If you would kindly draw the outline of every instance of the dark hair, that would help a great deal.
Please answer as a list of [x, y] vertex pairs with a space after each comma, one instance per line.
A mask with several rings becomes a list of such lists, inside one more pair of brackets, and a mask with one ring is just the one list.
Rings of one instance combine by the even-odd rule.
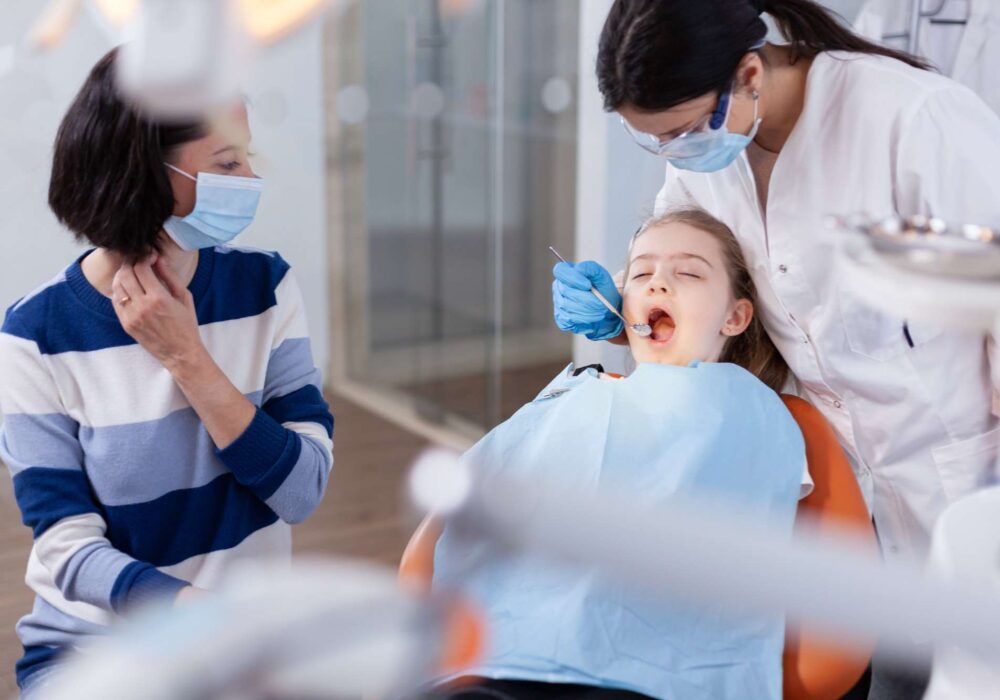
[[790, 62], [813, 57], [821, 52], [838, 50], [891, 57], [923, 70], [930, 66], [920, 58], [867, 41], [847, 28], [835, 14], [811, 0], [616, 0], [607, 17], [600, 39], [597, 63], [597, 76], [606, 111], [614, 111], [627, 104], [648, 112], [661, 111], [712, 92], [719, 93], [728, 88], [743, 56], [763, 41], [768, 27], [758, 14], [768, 12], [790, 44]]
[[[749, 325], [741, 334], [731, 337], [726, 341], [718, 361], [739, 365], [756, 376], [765, 384], [776, 392], [781, 392], [788, 378], [789, 368], [769, 337], [757, 312], [757, 292], [738, 241], [728, 226], [704, 210], [696, 207], [687, 207], [672, 210], [651, 219], [633, 236], [633, 242], [646, 231], [670, 223], [685, 223], [707, 233], [717, 240], [722, 250], [730, 285], [730, 291], [734, 299], [748, 299], [755, 308]], [[628, 258], [631, 265], [631, 250]]]
[[110, 51], [94, 66], [62, 121], [55, 142], [48, 201], [58, 220], [72, 231], [76, 238], [121, 254], [131, 260], [142, 258], [159, 249], [159, 238], [163, 223], [170, 217], [176, 202], [163, 163], [170, 160], [176, 147], [205, 135], [204, 125], [197, 123], [159, 123], [142, 114], [124, 99], [116, 87], [114, 74], [118, 48]]

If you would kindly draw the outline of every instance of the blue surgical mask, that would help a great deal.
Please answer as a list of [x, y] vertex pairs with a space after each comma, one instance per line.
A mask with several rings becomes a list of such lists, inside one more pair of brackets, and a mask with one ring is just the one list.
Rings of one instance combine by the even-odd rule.
[[731, 105], [731, 92], [726, 92], [720, 98], [719, 112], [725, 115], [718, 127], [711, 123], [708, 129], [688, 134], [671, 142], [671, 153], [667, 155], [669, 162], [677, 168], [697, 172], [715, 172], [727, 167], [742, 153], [753, 140], [761, 122], [758, 116], [758, 93], [753, 91], [754, 110], [753, 123], [749, 133], [745, 135], [730, 133], [726, 125]]
[[[762, 120], [758, 118], [759, 92], [752, 90], [754, 105], [753, 123], [748, 134], [744, 135], [730, 133], [726, 127], [732, 102], [732, 87], [721, 94], [715, 110], [703, 120], [685, 132], [662, 142], [657, 136], [633, 130], [625, 119], [621, 119], [622, 124], [638, 145], [652, 154], [666, 157], [672, 165], [680, 169], [698, 172], [713, 172], [729, 166], [753, 140]], [[749, 48], [747, 52], [756, 52], [765, 46], [766, 41], [762, 39]]]
[[254, 218], [263, 187], [263, 180], [259, 178], [222, 175], [199, 172], [196, 177], [172, 165], [164, 163], [167, 167], [197, 183], [196, 203], [192, 212], [183, 218], [172, 216], [162, 225], [168, 234], [183, 250], [194, 250], [213, 247], [231, 241], [251, 224]]

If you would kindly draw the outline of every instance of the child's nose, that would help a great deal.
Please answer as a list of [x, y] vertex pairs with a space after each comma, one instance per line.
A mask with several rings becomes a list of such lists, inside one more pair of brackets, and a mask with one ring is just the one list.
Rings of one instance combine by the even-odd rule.
[[648, 288], [648, 294], [657, 294], [662, 293], [667, 294], [671, 294], [671, 291], [664, 280], [654, 278], [649, 281]]

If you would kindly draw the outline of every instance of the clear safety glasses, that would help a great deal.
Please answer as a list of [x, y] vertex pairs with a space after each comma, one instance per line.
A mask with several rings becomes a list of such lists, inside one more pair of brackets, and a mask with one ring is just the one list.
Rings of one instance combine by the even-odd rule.
[[696, 135], [719, 129], [726, 123], [731, 105], [731, 89], [720, 95], [716, 108], [691, 128], [665, 141], [660, 140], [657, 136], [633, 129], [622, 116], [621, 124], [639, 146], [654, 155], [680, 159], [701, 156], [713, 145], [703, 139], [691, 138]]

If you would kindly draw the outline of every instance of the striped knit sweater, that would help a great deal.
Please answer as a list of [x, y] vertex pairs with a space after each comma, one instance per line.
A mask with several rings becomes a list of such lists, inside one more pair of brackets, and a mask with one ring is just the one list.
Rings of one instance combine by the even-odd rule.
[[26, 652], [16, 666], [19, 686], [34, 672], [54, 662], [59, 653], [98, 633], [137, 602], [175, 593], [185, 585], [212, 588], [229, 563], [244, 558], [274, 557], [287, 561], [291, 548], [289, 524], [304, 520], [321, 500], [332, 464], [333, 419], [321, 394], [320, 373], [313, 364], [301, 294], [287, 263], [278, 254], [227, 247], [202, 250], [191, 285], [201, 336], [208, 350], [233, 384], [258, 408], [252, 423], [233, 444], [219, 451], [167, 370], [123, 331], [110, 302], [85, 280], [79, 259], [54, 280], [8, 309], [0, 334], [0, 457], [10, 470], [23, 522], [33, 530], [34, 544], [27, 567], [26, 582], [36, 593], [34, 608], [16, 627]]

